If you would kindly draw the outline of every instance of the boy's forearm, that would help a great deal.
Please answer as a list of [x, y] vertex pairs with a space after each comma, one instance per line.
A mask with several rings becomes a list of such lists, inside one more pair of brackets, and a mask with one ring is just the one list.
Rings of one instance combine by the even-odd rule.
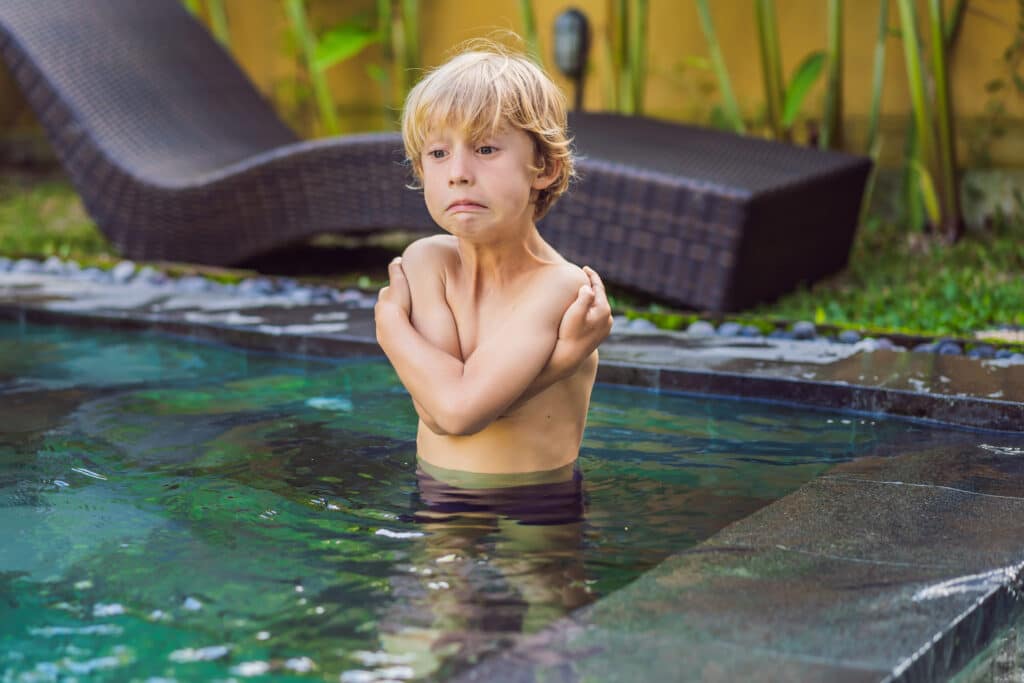
[[569, 345], [564, 340], [559, 340], [556, 345], [551, 357], [541, 372], [522, 395], [510, 406], [507, 413], [517, 409], [530, 399], [542, 392], [557, 382], [566, 378], [572, 374], [585, 358], [577, 358], [577, 354], [569, 349]]
[[389, 307], [377, 312], [378, 341], [402, 382], [411, 395], [417, 406], [426, 412], [436, 426], [441, 425], [449, 403], [447, 393], [463, 377], [464, 365], [460, 360], [439, 349], [426, 340], [414, 327], [402, 311]]

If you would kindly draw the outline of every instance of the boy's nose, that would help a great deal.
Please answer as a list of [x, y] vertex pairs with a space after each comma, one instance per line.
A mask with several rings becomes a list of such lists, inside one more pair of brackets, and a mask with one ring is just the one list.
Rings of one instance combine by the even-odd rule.
[[449, 167], [449, 187], [470, 184], [472, 176], [467, 164], [467, 160], [463, 154], [456, 152], [452, 157]]

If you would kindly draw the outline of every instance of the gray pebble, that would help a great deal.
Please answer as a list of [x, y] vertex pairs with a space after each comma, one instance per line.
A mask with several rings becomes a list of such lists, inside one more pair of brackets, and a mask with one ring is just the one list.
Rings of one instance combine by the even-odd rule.
[[238, 284], [238, 293], [243, 296], [254, 297], [265, 296], [273, 293], [275, 287], [272, 281], [266, 278], [249, 278], [242, 281]]
[[769, 333], [766, 337], [773, 339], [777, 339], [790, 340], [795, 339], [795, 335], [791, 331], [776, 329]]
[[717, 334], [724, 337], [734, 337], [739, 336], [744, 326], [736, 322], [724, 322], [717, 328]]
[[150, 266], [144, 266], [136, 272], [132, 282], [153, 286], [159, 286], [167, 283], [169, 279], [166, 274], [157, 270]]
[[41, 272], [42, 268], [41, 264], [31, 259], [20, 259], [14, 263], [12, 268], [12, 272], [17, 273], [36, 273]]
[[995, 359], [1007, 359], [1013, 356], [1013, 352], [1007, 349], [1000, 349], [995, 352]]
[[1013, 364], [1024, 364], [1024, 354], [1020, 353], [1013, 353], [1009, 359]]
[[991, 345], [985, 344], [981, 344], [971, 349], [967, 352], [967, 356], [972, 358], [987, 359], [995, 357], [995, 349]]
[[81, 276], [93, 282], [101, 283], [105, 282], [109, 282], [109, 276], [107, 272], [95, 267], [90, 267], [81, 272]]
[[889, 339], [885, 337], [882, 337], [875, 340], [876, 348], [880, 349], [889, 350], [902, 350], [902, 347], [899, 347], [896, 345]]
[[913, 351], [917, 352], [934, 353], [936, 349], [937, 345], [934, 343], [922, 343], [913, 347]]
[[11, 269], [12, 263], [10, 259], [5, 257], [0, 257], [0, 273], [6, 273]]
[[49, 274], [63, 274], [65, 269], [63, 261], [58, 256], [50, 256], [42, 263], [42, 270]]
[[814, 323], [807, 321], [798, 321], [793, 326], [791, 330], [794, 338], [801, 340], [809, 340], [814, 338], [817, 333]]
[[744, 325], [739, 332], [739, 336], [747, 338], [759, 337], [761, 336], [761, 332], [759, 328], [755, 326], [751, 325]]
[[951, 340], [942, 340], [937, 344], [934, 352], [939, 355], [961, 355], [963, 351], [960, 345]]
[[659, 329], [654, 323], [645, 318], [636, 318], [629, 322], [629, 329], [637, 331], [651, 331]]
[[857, 332], [853, 330], [844, 330], [838, 334], [837, 340], [841, 343], [846, 344], [853, 344], [859, 342], [861, 339], [861, 335]]
[[713, 325], [706, 321], [697, 320], [690, 324], [687, 329], [687, 334], [696, 337], [712, 337], [715, 333], [715, 329]]
[[306, 305], [312, 303], [315, 295], [311, 289], [303, 287], [297, 287], [286, 294], [290, 300], [301, 305]]
[[131, 261], [127, 260], [123, 260], [113, 267], [110, 272], [112, 280], [117, 283], [124, 284], [128, 282], [136, 272], [136, 265]]
[[334, 296], [334, 301], [338, 303], [357, 303], [363, 298], [363, 294], [357, 289], [350, 288], [343, 291], [335, 291]]
[[69, 276], [73, 276], [79, 273], [82, 269], [81, 265], [77, 261], [69, 260], [64, 263], [64, 270], [65, 274]]
[[617, 329], [621, 330], [629, 326], [629, 320], [627, 316], [623, 315], [613, 316], [613, 329]]
[[205, 278], [200, 276], [186, 276], [179, 279], [175, 282], [175, 289], [184, 293], [194, 293], [209, 292], [212, 288], [212, 282]]

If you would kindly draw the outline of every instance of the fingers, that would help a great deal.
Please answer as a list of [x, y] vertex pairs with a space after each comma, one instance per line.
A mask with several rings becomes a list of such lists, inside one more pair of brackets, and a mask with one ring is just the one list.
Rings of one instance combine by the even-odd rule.
[[605, 288], [603, 282], [597, 272], [588, 266], [584, 266], [583, 270], [588, 277], [593, 288], [598, 298], [606, 298]]
[[402, 261], [401, 257], [396, 257], [389, 263], [388, 268], [389, 280], [393, 281], [397, 279], [404, 279], [404, 272], [401, 265]]

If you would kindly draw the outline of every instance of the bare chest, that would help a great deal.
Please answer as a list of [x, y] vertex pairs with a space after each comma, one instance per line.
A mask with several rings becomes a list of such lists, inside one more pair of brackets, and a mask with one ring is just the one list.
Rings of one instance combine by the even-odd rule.
[[446, 287], [446, 298], [455, 320], [462, 359], [467, 360], [480, 345], [490, 339], [503, 335], [514, 334], [516, 330], [510, 329], [508, 322], [515, 314], [522, 298], [514, 292], [471, 293], [462, 291], [456, 286]]

